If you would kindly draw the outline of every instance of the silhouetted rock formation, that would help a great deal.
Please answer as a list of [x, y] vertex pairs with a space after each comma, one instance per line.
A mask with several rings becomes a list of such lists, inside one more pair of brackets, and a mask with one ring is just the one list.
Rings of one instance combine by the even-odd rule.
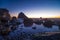
[[10, 21], [12, 23], [16, 23], [17, 19], [14, 15]]
[[3, 18], [3, 19], [10, 20], [10, 16], [11, 17], [8, 10], [6, 9], [0, 8], [0, 19]]
[[29, 26], [33, 25], [33, 20], [28, 18], [22, 11], [21, 14], [20, 12], [18, 16], [18, 20], [20, 23], [24, 23], [24, 26]]
[[9, 21], [11, 17], [8, 10], [6, 9], [4, 9], [0, 8], [0, 18], [1, 24], [5, 24], [9, 22], [7, 21]]
[[40, 25], [44, 22], [41, 20], [40, 21], [36, 21], [33, 23]]
[[11, 29], [11, 30], [15, 30], [17, 25], [18, 25], [17, 22], [17, 18], [14, 16], [13, 16], [10, 22], [12, 26]]
[[29, 18], [22, 12], [20, 12], [18, 16], [18, 17], [17, 21], [18, 19], [18, 23], [22, 24], [24, 21], [25, 20]]
[[20, 18], [27, 19], [28, 17], [22, 12], [20, 12], [18, 16], [18, 18]]
[[52, 27], [53, 23], [51, 20], [46, 20], [43, 24], [44, 26], [50, 28], [48, 27]]
[[8, 10], [3, 8], [0, 8], [0, 24], [2, 28], [0, 28], [0, 34], [4, 35], [8, 34], [10, 30], [9, 25], [9, 21], [11, 16], [10, 15]]
[[33, 20], [31, 19], [25, 19], [24, 22], [24, 26], [32, 26], [33, 24]]
[[42, 17], [39, 18], [42, 20]]
[[12, 20], [16, 20], [18, 19], [14, 16], [13, 15]]

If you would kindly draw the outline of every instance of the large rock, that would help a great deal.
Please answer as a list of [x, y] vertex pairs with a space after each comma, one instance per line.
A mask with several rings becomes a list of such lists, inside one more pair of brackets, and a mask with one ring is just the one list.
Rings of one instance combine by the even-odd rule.
[[16, 23], [17, 19], [14, 15], [10, 21], [12, 23]]
[[23, 12], [20, 12], [18, 16], [18, 19], [20, 23], [24, 23], [24, 26], [32, 26], [33, 24], [33, 20], [28, 18]]
[[18, 20], [17, 18], [18, 22], [18, 23], [22, 24], [26, 18], [27, 19], [29, 18], [22, 12], [21, 11], [18, 15]]
[[24, 22], [24, 26], [28, 27], [26, 26], [32, 26], [33, 24], [33, 20], [31, 19], [25, 19]]
[[22, 12], [20, 12], [18, 16], [18, 18], [20, 18], [27, 19], [28, 17]]
[[40, 25], [44, 22], [41, 20], [40, 21], [36, 21], [33, 23]]
[[[10, 17], [9, 10], [2, 8], [0, 8], [0, 27], [1, 25], [0, 30], [0, 34], [4, 35], [8, 34], [10, 30], [9, 26], [9, 22], [11, 15]], [[1, 27], [2, 27], [2, 28], [1, 29]]]
[[11, 17], [9, 13], [9, 10], [2, 8], [0, 8], [0, 20], [2, 18], [3, 19], [10, 20], [10, 16]]
[[11, 17], [9, 13], [9, 10], [2, 8], [0, 8], [0, 22], [1, 24], [5, 24], [9, 22], [7, 21], [9, 21]]
[[11, 30], [13, 30], [13, 32], [16, 28], [18, 24], [17, 21], [17, 19], [14, 15], [10, 21], [11, 26]]
[[44, 26], [50, 28], [48, 27], [52, 27], [53, 23], [51, 20], [46, 20], [43, 24]]

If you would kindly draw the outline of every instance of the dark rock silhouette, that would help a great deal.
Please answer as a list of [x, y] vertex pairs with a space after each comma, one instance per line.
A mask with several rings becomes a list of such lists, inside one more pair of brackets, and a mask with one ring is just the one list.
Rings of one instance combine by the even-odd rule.
[[11, 25], [12, 25], [11, 30], [15, 30], [17, 25], [19, 25], [17, 23], [17, 19], [14, 15], [10, 21]]
[[0, 8], [0, 19], [3, 18], [7, 20], [10, 20], [11, 17], [8, 10], [3, 8]]
[[9, 25], [9, 21], [11, 17], [9, 13], [9, 10], [2, 8], [0, 8], [0, 26], [1, 24], [0, 33], [2, 35], [7, 35], [10, 31]]
[[12, 20], [16, 20], [18, 19], [14, 16], [13, 15]]
[[12, 23], [16, 23], [17, 19], [14, 15], [10, 21]]
[[25, 20], [29, 18], [22, 12], [21, 11], [18, 15], [18, 19], [17, 19], [19, 24], [22, 24], [24, 21]]
[[36, 21], [33, 23], [40, 25], [44, 22], [41, 20], [40, 21]]
[[2, 25], [3, 23], [3, 25], [7, 23], [9, 22], [7, 21], [9, 21], [11, 17], [8, 10], [6, 9], [4, 9], [0, 8], [0, 20]]
[[32, 26], [33, 24], [33, 20], [31, 19], [25, 19], [24, 22], [24, 26]]
[[42, 20], [42, 17], [39, 18]]
[[[22, 12], [20, 12], [18, 16], [18, 19], [20, 19], [21, 23], [23, 19], [24, 26], [32, 26], [33, 24], [33, 20], [29, 18]], [[22, 20], [21, 21], [21, 19], [22, 19]]]
[[46, 20], [43, 24], [44, 26], [49, 28], [52, 27], [53, 23], [51, 20]]
[[22, 12], [21, 11], [18, 15], [18, 19], [19, 18], [27, 19], [28, 17]]

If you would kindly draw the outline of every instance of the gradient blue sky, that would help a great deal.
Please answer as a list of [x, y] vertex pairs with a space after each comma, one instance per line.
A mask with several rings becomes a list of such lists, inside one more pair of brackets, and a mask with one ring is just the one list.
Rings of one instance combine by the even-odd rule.
[[34, 18], [39, 17], [49, 17], [56, 16], [60, 16], [60, 1], [58, 0], [0, 0], [0, 8], [6, 8], [11, 12], [9, 13], [13, 16], [17, 16], [19, 13], [20, 12], [24, 12], [26, 16], [27, 15], [29, 17], [36, 17]]

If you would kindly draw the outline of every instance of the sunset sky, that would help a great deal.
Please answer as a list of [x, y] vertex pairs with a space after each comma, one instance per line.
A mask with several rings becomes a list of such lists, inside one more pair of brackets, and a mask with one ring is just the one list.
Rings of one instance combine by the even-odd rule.
[[31, 18], [37, 18], [41, 17], [45, 18], [56, 17], [60, 17], [60, 1], [58, 0], [0, 0], [0, 8], [7, 8], [10, 12], [11, 16], [16, 16], [20, 13], [18, 12], [22, 12], [27, 16]]

